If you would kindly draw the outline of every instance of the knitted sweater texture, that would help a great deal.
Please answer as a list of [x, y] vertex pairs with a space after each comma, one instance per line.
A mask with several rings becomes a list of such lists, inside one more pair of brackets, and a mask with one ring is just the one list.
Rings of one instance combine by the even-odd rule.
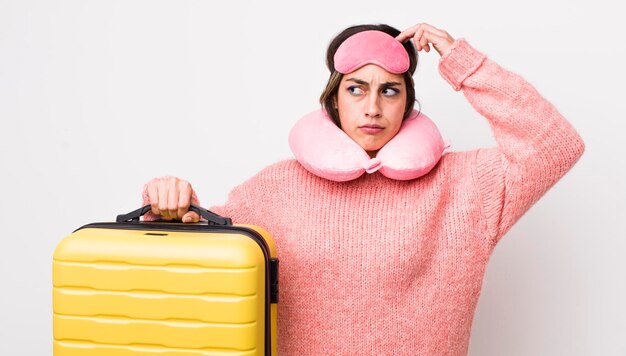
[[584, 151], [584, 144], [572, 126], [523, 78], [504, 69], [470, 46], [465, 40], [459, 39], [439, 64], [440, 73], [455, 90], [461, 90], [473, 107], [489, 121], [498, 147], [447, 153], [429, 174], [411, 181], [390, 180], [379, 173], [368, 174], [349, 182], [334, 182], [312, 175], [295, 160], [282, 161], [268, 167], [232, 190], [225, 205], [210, 208], [213, 212], [231, 217], [235, 223], [257, 224], [266, 228], [276, 240], [280, 262], [280, 289], [278, 342], [279, 355], [467, 355], [472, 322], [488, 260], [498, 241], [523, 214], [574, 165]]

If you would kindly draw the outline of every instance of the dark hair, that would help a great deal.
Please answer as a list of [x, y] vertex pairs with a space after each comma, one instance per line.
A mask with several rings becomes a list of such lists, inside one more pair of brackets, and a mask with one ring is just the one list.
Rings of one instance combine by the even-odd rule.
[[[385, 24], [366, 24], [352, 26], [347, 28], [338, 34], [330, 43], [327, 49], [326, 58], [326, 64], [330, 72], [330, 75], [326, 87], [320, 97], [320, 102], [335, 124], [341, 128], [338, 112], [334, 105], [343, 75], [335, 70], [334, 65], [334, 55], [340, 45], [349, 37], [360, 32], [370, 30], [376, 30], [384, 32], [394, 37], [402, 33], [397, 29]], [[411, 41], [404, 41], [403, 46], [409, 55], [410, 63], [408, 71], [402, 74], [405, 80], [406, 90], [406, 104], [403, 118], [407, 118], [413, 109], [416, 101], [413, 75], [417, 67], [418, 55]]]

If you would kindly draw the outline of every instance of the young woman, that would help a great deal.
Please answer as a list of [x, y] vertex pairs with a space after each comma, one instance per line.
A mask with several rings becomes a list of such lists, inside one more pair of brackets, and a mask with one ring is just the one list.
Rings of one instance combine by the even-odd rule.
[[[285, 355], [466, 355], [472, 321], [489, 257], [502, 235], [552, 186], [577, 162], [585, 146], [573, 127], [525, 80], [499, 66], [462, 39], [454, 39], [445, 31], [426, 24], [418, 24], [402, 32], [385, 25], [352, 26], [338, 35], [328, 47], [327, 62], [331, 75], [321, 99], [322, 109], [307, 116], [306, 130], [295, 127], [290, 143], [297, 159], [274, 163], [233, 190], [224, 206], [211, 207], [212, 212], [231, 217], [234, 222], [263, 225], [275, 238], [280, 256], [279, 353]], [[498, 147], [443, 154], [436, 129], [426, 124], [429, 120], [414, 110], [413, 74], [417, 60], [415, 50], [429, 52], [433, 47], [441, 56], [438, 70], [454, 90], [462, 91], [472, 106], [489, 121]], [[187, 210], [192, 201], [197, 199], [189, 181], [165, 176], [146, 183], [144, 201], [152, 205], [152, 213], [189, 222], [199, 221], [197, 215]], [[352, 152], [354, 142], [365, 156], [366, 164], [360, 171], [352, 165], [360, 152]], [[415, 167], [413, 157], [418, 155], [425, 163]]]

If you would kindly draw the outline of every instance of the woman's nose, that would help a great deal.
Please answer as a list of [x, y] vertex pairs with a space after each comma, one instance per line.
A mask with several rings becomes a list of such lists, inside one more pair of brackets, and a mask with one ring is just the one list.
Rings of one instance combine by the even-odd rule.
[[368, 117], [378, 118], [377, 117], [381, 116], [381, 111], [379, 99], [378, 95], [372, 94], [371, 93], [368, 97], [365, 115]]

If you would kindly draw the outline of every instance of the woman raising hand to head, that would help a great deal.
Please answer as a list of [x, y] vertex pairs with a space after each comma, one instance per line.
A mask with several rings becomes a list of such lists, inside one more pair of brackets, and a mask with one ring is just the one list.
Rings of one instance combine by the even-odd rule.
[[[295, 159], [274, 163], [232, 190], [225, 205], [212, 207], [213, 212], [233, 218], [233, 222], [264, 226], [275, 238], [281, 262], [278, 342], [280, 355], [466, 355], [471, 326], [487, 263], [496, 244], [517, 220], [574, 165], [585, 149], [578, 133], [539, 92], [521, 77], [501, 67], [461, 38], [457, 40], [445, 31], [424, 23], [400, 31], [388, 25], [358, 25], [342, 30], [330, 43], [327, 50], [328, 82], [320, 98], [321, 108], [305, 115], [293, 128], [289, 138]], [[430, 52], [433, 47], [440, 54], [439, 72], [455, 91], [461, 91], [472, 106], [490, 123], [497, 146], [459, 152], [444, 152], [446, 148], [433, 121], [414, 108], [415, 98], [413, 75], [417, 65], [417, 51]], [[149, 181], [144, 192], [145, 202], [153, 205], [153, 213], [195, 222], [198, 219], [186, 211], [194, 196], [189, 182], [168, 178]]]

